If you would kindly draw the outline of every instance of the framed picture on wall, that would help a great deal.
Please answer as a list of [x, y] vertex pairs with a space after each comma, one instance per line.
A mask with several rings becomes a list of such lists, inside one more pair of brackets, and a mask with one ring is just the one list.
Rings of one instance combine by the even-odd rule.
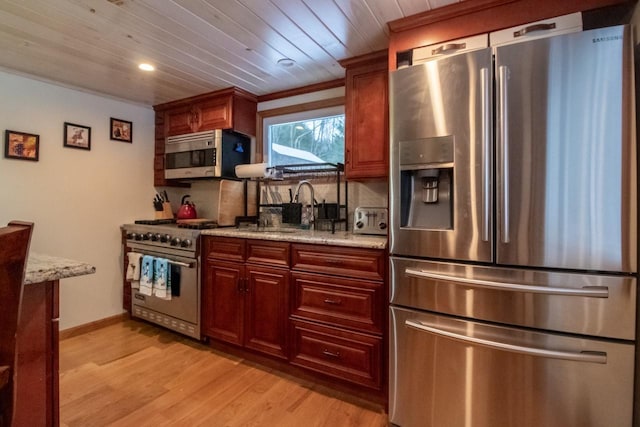
[[86, 126], [65, 122], [64, 125], [64, 146], [66, 147], [77, 148], [81, 149], [90, 150], [91, 144], [91, 128]]
[[110, 134], [111, 140], [115, 140], [119, 141], [132, 143], [132, 122], [114, 118], [110, 118]]
[[6, 158], [11, 158], [25, 160], [38, 161], [39, 157], [39, 135], [9, 130], [6, 130], [5, 135], [5, 147], [4, 154]]

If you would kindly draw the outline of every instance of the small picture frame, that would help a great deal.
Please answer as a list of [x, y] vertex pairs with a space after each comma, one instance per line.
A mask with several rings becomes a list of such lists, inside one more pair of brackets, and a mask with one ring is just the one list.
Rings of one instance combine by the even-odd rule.
[[111, 140], [113, 140], [125, 142], [132, 143], [132, 122], [115, 118], [110, 118], [110, 136]]
[[6, 158], [10, 158], [17, 159], [35, 161], [39, 161], [39, 135], [9, 130], [6, 130], [5, 135], [5, 147], [4, 154]]
[[66, 147], [82, 149], [89, 150], [91, 149], [91, 128], [86, 126], [65, 122], [64, 125], [64, 146]]

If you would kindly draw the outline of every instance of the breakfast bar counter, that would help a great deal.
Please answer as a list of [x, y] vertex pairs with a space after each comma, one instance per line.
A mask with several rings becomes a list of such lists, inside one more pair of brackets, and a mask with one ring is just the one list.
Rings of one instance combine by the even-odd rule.
[[59, 279], [95, 273], [95, 267], [82, 262], [35, 253], [29, 253], [25, 275], [22, 305], [17, 336], [17, 366], [15, 427], [30, 426], [59, 426], [59, 394], [58, 367]]

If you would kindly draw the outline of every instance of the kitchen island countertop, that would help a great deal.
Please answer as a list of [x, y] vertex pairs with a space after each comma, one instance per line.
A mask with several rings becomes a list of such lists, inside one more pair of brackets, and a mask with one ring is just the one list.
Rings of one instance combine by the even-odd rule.
[[25, 275], [24, 284], [31, 284], [56, 280], [83, 275], [95, 273], [95, 267], [89, 264], [83, 262], [62, 258], [30, 252], [28, 257]]
[[376, 249], [385, 249], [387, 246], [387, 236], [353, 234], [352, 232], [338, 231], [334, 234], [328, 231], [322, 231], [306, 230], [291, 228], [273, 229], [239, 228], [214, 228], [216, 229], [203, 230], [201, 235], [210, 236], [230, 237], [254, 239], [284, 241], [294, 243], [302, 243], [343, 246]]

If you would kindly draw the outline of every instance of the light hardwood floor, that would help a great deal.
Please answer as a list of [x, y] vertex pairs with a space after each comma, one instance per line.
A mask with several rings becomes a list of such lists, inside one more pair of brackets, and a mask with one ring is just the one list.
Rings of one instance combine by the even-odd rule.
[[380, 406], [328, 388], [212, 349], [195, 341], [142, 322], [127, 321], [63, 340], [60, 344], [60, 411], [62, 427], [119, 426], [308, 426], [387, 426], [387, 416]]

